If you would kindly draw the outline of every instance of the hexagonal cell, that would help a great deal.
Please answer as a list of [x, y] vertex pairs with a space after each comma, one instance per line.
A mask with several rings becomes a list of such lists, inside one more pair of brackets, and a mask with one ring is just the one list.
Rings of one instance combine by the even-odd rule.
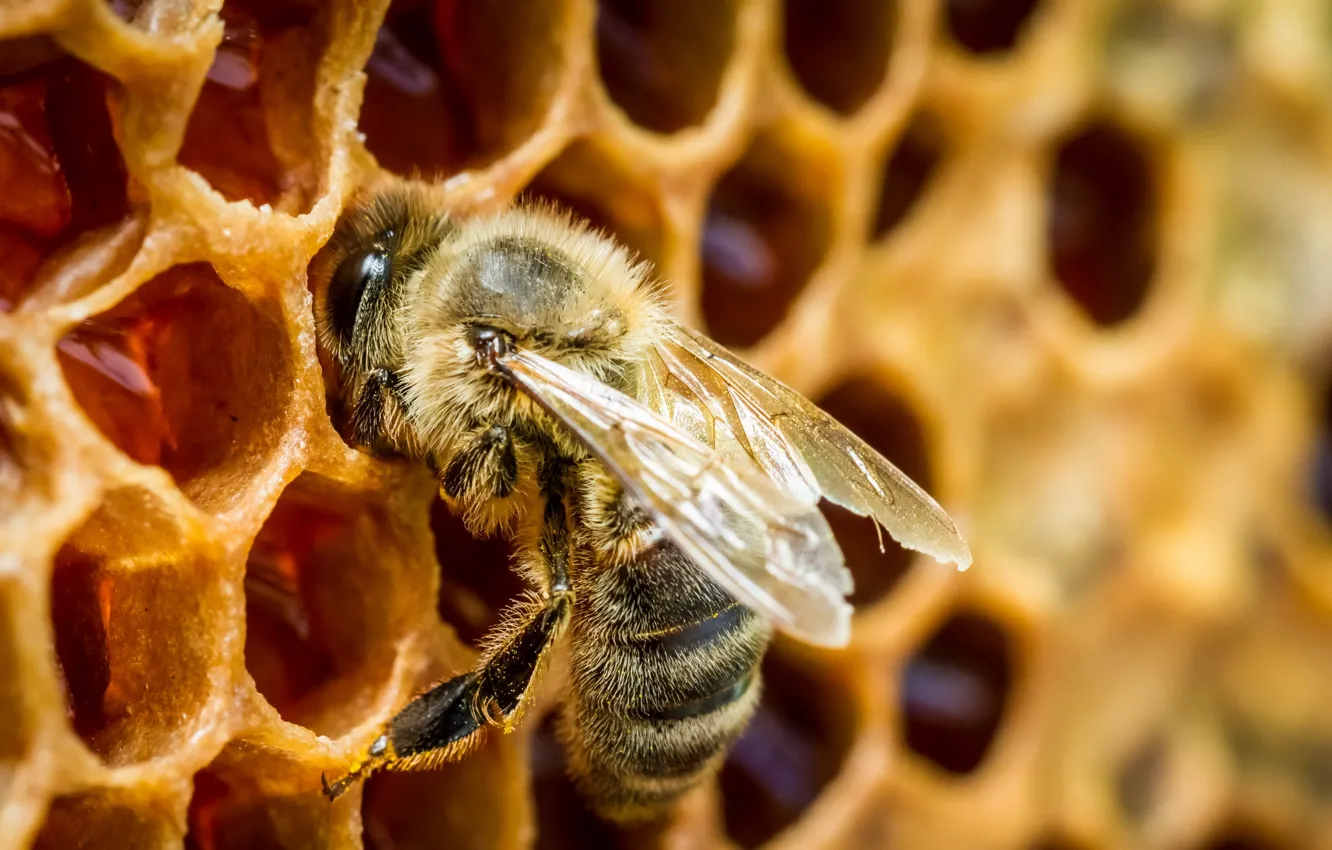
[[33, 850], [64, 850], [68, 848], [95, 850], [131, 847], [164, 847], [181, 840], [167, 802], [144, 797], [142, 793], [132, 794], [111, 791], [99, 792], [95, 791], [58, 797], [50, 807], [44, 825], [32, 845]]
[[532, 738], [530, 756], [532, 794], [536, 809], [536, 850], [616, 850], [621, 847], [621, 830], [598, 818], [591, 810], [568, 776], [564, 750], [558, 738], [556, 717], [552, 714], [543, 722]]
[[51, 588], [51, 610], [57, 654], [72, 726], [89, 748], [111, 766], [125, 765], [172, 753], [184, 746], [210, 693], [209, 671], [219, 664], [220, 629], [229, 627], [215, 619], [226, 611], [217, 565], [179, 559], [159, 565], [136, 564], [129, 566], [90, 556], [66, 544], [56, 556]]
[[500, 619], [503, 610], [526, 590], [526, 584], [510, 566], [512, 544], [501, 536], [482, 538], [473, 535], [442, 501], [436, 500], [431, 507], [431, 526], [435, 544], [435, 554], [440, 567], [440, 583], [437, 609], [442, 619], [454, 627], [460, 637], [475, 647]]
[[733, 0], [687, 0], [678, 3], [667, 0], [597, 0], [597, 56], [602, 82], [612, 100], [637, 124], [658, 133], [671, 133], [702, 122], [716, 103], [720, 82], [733, 48], [737, 3]]
[[9, 311], [26, 296], [46, 259], [87, 232], [121, 220], [129, 214], [126, 169], [114, 136], [116, 84], [110, 78], [63, 54], [48, 43], [27, 39], [0, 43], [0, 54], [14, 47], [16, 52], [0, 71], [0, 181], [6, 188], [0, 199], [0, 272], [0, 312]]
[[773, 138], [756, 138], [742, 159], [714, 187], [702, 236], [702, 308], [711, 336], [726, 345], [752, 346], [782, 320], [826, 254], [831, 237], [829, 201], [826, 194], [833, 178], [819, 163], [807, 161]]
[[1145, 300], [1157, 263], [1158, 237], [1158, 191], [1156, 174], [1143, 145], [1119, 127], [1105, 121], [1095, 121], [1060, 141], [1055, 152], [1047, 225], [1050, 267], [1061, 285], [1094, 322], [1107, 327], [1131, 318]]
[[[57, 355], [76, 400], [103, 434], [136, 462], [163, 466], [187, 495], [206, 510], [223, 511], [243, 494], [243, 488], [269, 460], [282, 436], [272, 423], [280, 421], [293, 380], [287, 338], [281, 326], [220, 281], [210, 266], [198, 264], [173, 268], [149, 282], [114, 308], [77, 326], [60, 341]], [[226, 338], [226, 347], [213, 343]]]
[[[820, 397], [817, 402], [820, 407], [865, 441], [927, 491], [931, 491], [932, 479], [926, 443], [919, 423], [912, 411], [900, 398], [873, 379], [861, 377], [846, 380]], [[858, 608], [869, 607], [887, 595], [907, 571], [912, 555], [883, 534], [872, 519], [861, 517], [830, 503], [824, 503], [823, 509], [855, 579], [855, 590], [850, 600]]]
[[266, 848], [355, 846], [352, 826], [342, 807], [331, 805], [321, 792], [317, 770], [288, 758], [232, 742], [210, 766], [194, 776], [194, 791], [189, 804], [184, 847], [188, 850], [230, 850], [234, 848]]
[[460, 850], [486, 850], [517, 845], [517, 837], [526, 833], [529, 814], [528, 790], [511, 739], [492, 739], [483, 750], [469, 755], [465, 760], [426, 771], [375, 774], [364, 784], [361, 815], [365, 850], [422, 850], [443, 846]]
[[908, 749], [954, 776], [970, 774], [982, 765], [1003, 720], [1015, 675], [1013, 658], [1007, 635], [999, 624], [975, 612], [958, 612], [945, 622], [905, 664], [900, 685], [902, 736]]
[[313, 473], [305, 473], [287, 487], [252, 545], [246, 565], [246, 665], [259, 691], [284, 719], [334, 737], [359, 721], [361, 712], [370, 710], [379, 689], [390, 676], [395, 642], [421, 615], [417, 594], [426, 589], [429, 577], [406, 542], [409, 532], [381, 505], [350, 492]]
[[969, 52], [984, 55], [1008, 52], [1015, 47], [1027, 22], [1039, 4], [1039, 0], [949, 0], [945, 5], [945, 28], [953, 40]]
[[946, 139], [941, 121], [932, 112], [921, 112], [914, 116], [903, 131], [883, 167], [877, 207], [871, 233], [874, 239], [883, 238], [903, 221], [914, 208], [927, 186], [945, 153]]
[[522, 193], [524, 199], [549, 201], [587, 220], [594, 226], [613, 236], [644, 259], [655, 263], [661, 258], [662, 218], [655, 194], [649, 187], [637, 184], [619, 171], [589, 143], [580, 142], [572, 145], [538, 174]]
[[368, 76], [360, 122], [368, 148], [385, 168], [400, 174], [419, 173], [426, 178], [438, 178], [468, 167], [481, 167], [496, 160], [525, 141], [542, 122], [560, 78], [563, 36], [570, 14], [567, 0], [532, 5], [514, 0], [435, 0], [394, 0], [379, 34], [366, 70]]
[[324, 27], [316, 22], [320, 4], [303, 0], [228, 0], [219, 12], [225, 31], [190, 117], [177, 161], [200, 174], [228, 200], [248, 200], [256, 205], [268, 204], [295, 214], [308, 211], [315, 187], [308, 163], [315, 153], [310, 144], [315, 135], [312, 110], [316, 70], [325, 45]]
[[785, 56], [794, 76], [809, 95], [838, 113], [851, 116], [880, 88], [886, 78], [899, 3], [879, 0], [786, 0], [783, 4]]
[[770, 650], [763, 663], [763, 696], [752, 722], [730, 751], [721, 774], [725, 823], [729, 836], [743, 847], [758, 847], [798, 820], [839, 772], [854, 739], [856, 721], [853, 698], [845, 692], [845, 685], [831, 676], [812, 659], [800, 657], [778, 646]]

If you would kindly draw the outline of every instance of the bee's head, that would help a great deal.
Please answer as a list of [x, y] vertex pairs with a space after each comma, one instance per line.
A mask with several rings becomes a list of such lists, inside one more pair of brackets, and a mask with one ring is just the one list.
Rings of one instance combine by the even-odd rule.
[[478, 344], [502, 335], [505, 345], [525, 349], [616, 384], [627, 374], [626, 364], [638, 357], [656, 314], [654, 297], [644, 284], [645, 271], [620, 245], [545, 207], [519, 207], [496, 216], [463, 222], [427, 261], [419, 277], [415, 303], [405, 311], [414, 315], [408, 346], [423, 356], [411, 358], [414, 373], [408, 382], [425, 389], [465, 370], [480, 382], [493, 383]]

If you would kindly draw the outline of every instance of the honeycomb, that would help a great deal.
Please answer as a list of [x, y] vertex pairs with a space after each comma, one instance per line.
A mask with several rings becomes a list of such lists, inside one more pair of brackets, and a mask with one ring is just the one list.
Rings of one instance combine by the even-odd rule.
[[[1332, 393], [1332, 7], [1321, 0], [394, 0], [0, 0], [0, 834], [6, 847], [731, 848], [1225, 848], [1332, 848]], [[504, 542], [473, 540], [438, 504], [428, 472], [354, 452], [337, 436], [315, 347], [306, 268], [357, 188], [418, 176], [460, 215], [496, 208], [521, 195], [559, 200], [656, 262], [681, 316], [819, 401], [939, 497], [964, 527], [977, 562], [966, 575], [878, 544], [869, 522], [830, 515], [857, 579], [855, 640], [840, 652], [780, 641], [767, 658], [765, 702], [719, 776], [661, 824], [624, 831], [594, 820], [571, 789], [547, 719], [561, 684], [558, 661], [523, 729], [438, 772], [378, 776], [332, 805], [318, 791], [417, 690], [472, 665], [477, 641], [518, 588]]]

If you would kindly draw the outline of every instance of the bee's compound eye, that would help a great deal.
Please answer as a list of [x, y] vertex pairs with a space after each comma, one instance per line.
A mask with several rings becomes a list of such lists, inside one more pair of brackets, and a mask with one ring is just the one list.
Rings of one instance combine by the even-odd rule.
[[370, 248], [350, 254], [344, 258], [335, 271], [329, 286], [328, 301], [331, 323], [338, 337], [345, 341], [351, 336], [360, 305], [368, 290], [375, 290], [387, 283], [390, 273], [390, 261], [387, 253], [377, 248]]

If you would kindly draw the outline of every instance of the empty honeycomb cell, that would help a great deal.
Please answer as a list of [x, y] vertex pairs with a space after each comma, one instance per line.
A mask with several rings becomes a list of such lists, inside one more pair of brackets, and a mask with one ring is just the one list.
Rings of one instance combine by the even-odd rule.
[[112, 850], [129, 847], [142, 848], [166, 847], [181, 840], [166, 802], [143, 797], [142, 792], [90, 791], [59, 797], [51, 804], [44, 826], [32, 844], [33, 850], [66, 850], [73, 847], [82, 850]]
[[720, 81], [733, 49], [737, 3], [733, 0], [687, 0], [678, 3], [667, 0], [598, 0], [596, 29], [598, 62], [602, 84], [612, 99], [635, 123], [658, 133], [671, 133], [702, 122], [717, 100]]
[[1106, 121], [1095, 121], [1060, 141], [1054, 156], [1047, 225], [1049, 263], [1060, 284], [1094, 322], [1111, 326], [1132, 317], [1146, 298], [1157, 263], [1158, 220], [1156, 175], [1144, 147], [1124, 130]]
[[[310, 846], [353, 846], [353, 831], [340, 806], [333, 806], [321, 793], [317, 772], [297, 761], [264, 753], [232, 743], [210, 767], [194, 775], [194, 786], [187, 813], [186, 850], [238, 850], [252, 848], [290, 848]], [[284, 789], [275, 794], [273, 788]]]
[[973, 772], [984, 762], [1004, 717], [1014, 676], [1009, 640], [1000, 625], [984, 616], [964, 611], [951, 616], [906, 663], [900, 685], [902, 734], [907, 748], [950, 774], [963, 775]]
[[[412, 600], [403, 596], [403, 584], [414, 577], [402, 573], [412, 556], [397, 544], [394, 523], [385, 508], [357, 497], [315, 473], [305, 473], [286, 488], [252, 545], [246, 565], [246, 665], [259, 691], [285, 719], [331, 736], [340, 734], [359, 720], [354, 709], [370, 710], [377, 692], [391, 674], [393, 655], [392, 640], [419, 611], [409, 610]], [[415, 576], [425, 588], [427, 581], [423, 563]]]
[[[24, 297], [46, 258], [81, 234], [124, 218], [129, 212], [126, 171], [114, 137], [111, 107], [114, 86], [108, 78], [76, 60], [58, 54], [36, 56], [32, 67], [0, 75], [0, 183], [7, 187], [0, 197], [0, 271], [0, 312], [11, 310]], [[0, 42], [0, 53], [9, 45]]]
[[558, 738], [556, 717], [552, 714], [536, 730], [530, 745], [530, 767], [533, 799], [536, 809], [536, 850], [618, 850], [623, 847], [623, 830], [612, 826], [596, 817], [567, 774], [565, 751]]
[[784, 49], [789, 67], [805, 91], [815, 99], [838, 113], [849, 116], [859, 110], [882, 85], [887, 74], [898, 4], [895, 0], [784, 0]]
[[208, 615], [224, 605], [219, 581], [202, 578], [219, 573], [216, 565], [184, 558], [167, 564], [126, 566], [91, 557], [66, 545], [57, 555], [51, 584], [51, 613], [55, 634], [55, 647], [63, 679], [70, 723], [91, 750], [113, 767], [171, 754], [189, 740], [209, 693], [209, 672], [222, 646]]
[[752, 721], [731, 750], [721, 774], [726, 830], [732, 839], [745, 847], [758, 847], [795, 822], [839, 772], [855, 733], [854, 699], [842, 683], [812, 659], [798, 658], [779, 646], [769, 651], [763, 663], [763, 697]]
[[805, 160], [771, 138], [757, 138], [740, 161], [721, 178], [712, 194], [702, 232], [702, 308], [709, 333], [723, 345], [753, 346], [782, 320], [827, 252], [831, 236], [828, 190], [832, 177], [818, 163]]
[[[932, 479], [924, 437], [919, 423], [910, 408], [897, 396], [872, 379], [862, 377], [848, 380], [836, 386], [817, 400], [819, 406], [864, 440], [926, 490], [930, 491]], [[825, 504], [823, 508], [855, 580], [855, 590], [850, 600], [858, 607], [868, 607], [886, 596], [905, 573], [911, 560], [910, 553], [882, 534], [875, 522], [834, 505]]]
[[431, 507], [431, 525], [434, 538], [436, 558], [440, 566], [438, 610], [442, 619], [455, 628], [460, 637], [475, 646], [500, 619], [502, 611], [528, 588], [509, 563], [513, 546], [501, 535], [484, 538], [472, 534], [441, 500], [435, 500]]
[[75, 327], [58, 343], [59, 360], [73, 394], [89, 418], [118, 448], [138, 463], [162, 465], [191, 499], [207, 510], [221, 510], [234, 503], [259, 470], [269, 462], [282, 435], [273, 427], [287, 403], [293, 373], [288, 343], [279, 324], [222, 283], [209, 265], [178, 266], [151, 280], [119, 305]]
[[313, 172], [304, 167], [315, 152], [310, 143], [313, 131], [311, 110], [314, 91], [314, 74], [324, 45], [316, 19], [318, 5], [310, 3], [228, 0], [219, 12], [225, 30], [190, 117], [177, 160], [198, 173], [228, 200], [248, 200], [256, 205], [269, 204], [293, 213], [308, 210]]
[[550, 202], [588, 221], [595, 227], [611, 235], [646, 260], [655, 263], [662, 258], [662, 220], [659, 206], [651, 188], [637, 183], [622, 173], [589, 143], [580, 142], [571, 146], [539, 173], [523, 192], [523, 198]]
[[1039, 5], [1039, 0], [948, 0], [945, 4], [945, 26], [954, 41], [970, 52], [983, 55], [1007, 52], [1013, 49], [1021, 36], [1024, 27]]
[[367, 781], [363, 795], [361, 819], [365, 850], [411, 850], [445, 846], [459, 850], [485, 850], [513, 845], [529, 809], [528, 788], [514, 775], [517, 757], [512, 740], [493, 736], [484, 749], [468, 756], [465, 760], [426, 771], [405, 773], [381, 772]]
[[945, 153], [945, 139], [942, 125], [937, 116], [930, 112], [921, 112], [913, 117], [896, 142], [883, 167], [878, 200], [871, 236], [876, 239], [883, 238], [899, 225], [914, 208], [926, 189]]
[[532, 5], [514, 0], [396, 0], [391, 5], [366, 70], [368, 77], [360, 121], [367, 147], [383, 167], [400, 174], [418, 173], [432, 179], [463, 169], [487, 165], [524, 142], [543, 120], [559, 81], [563, 61], [562, 38], [570, 14], [567, 0]]

